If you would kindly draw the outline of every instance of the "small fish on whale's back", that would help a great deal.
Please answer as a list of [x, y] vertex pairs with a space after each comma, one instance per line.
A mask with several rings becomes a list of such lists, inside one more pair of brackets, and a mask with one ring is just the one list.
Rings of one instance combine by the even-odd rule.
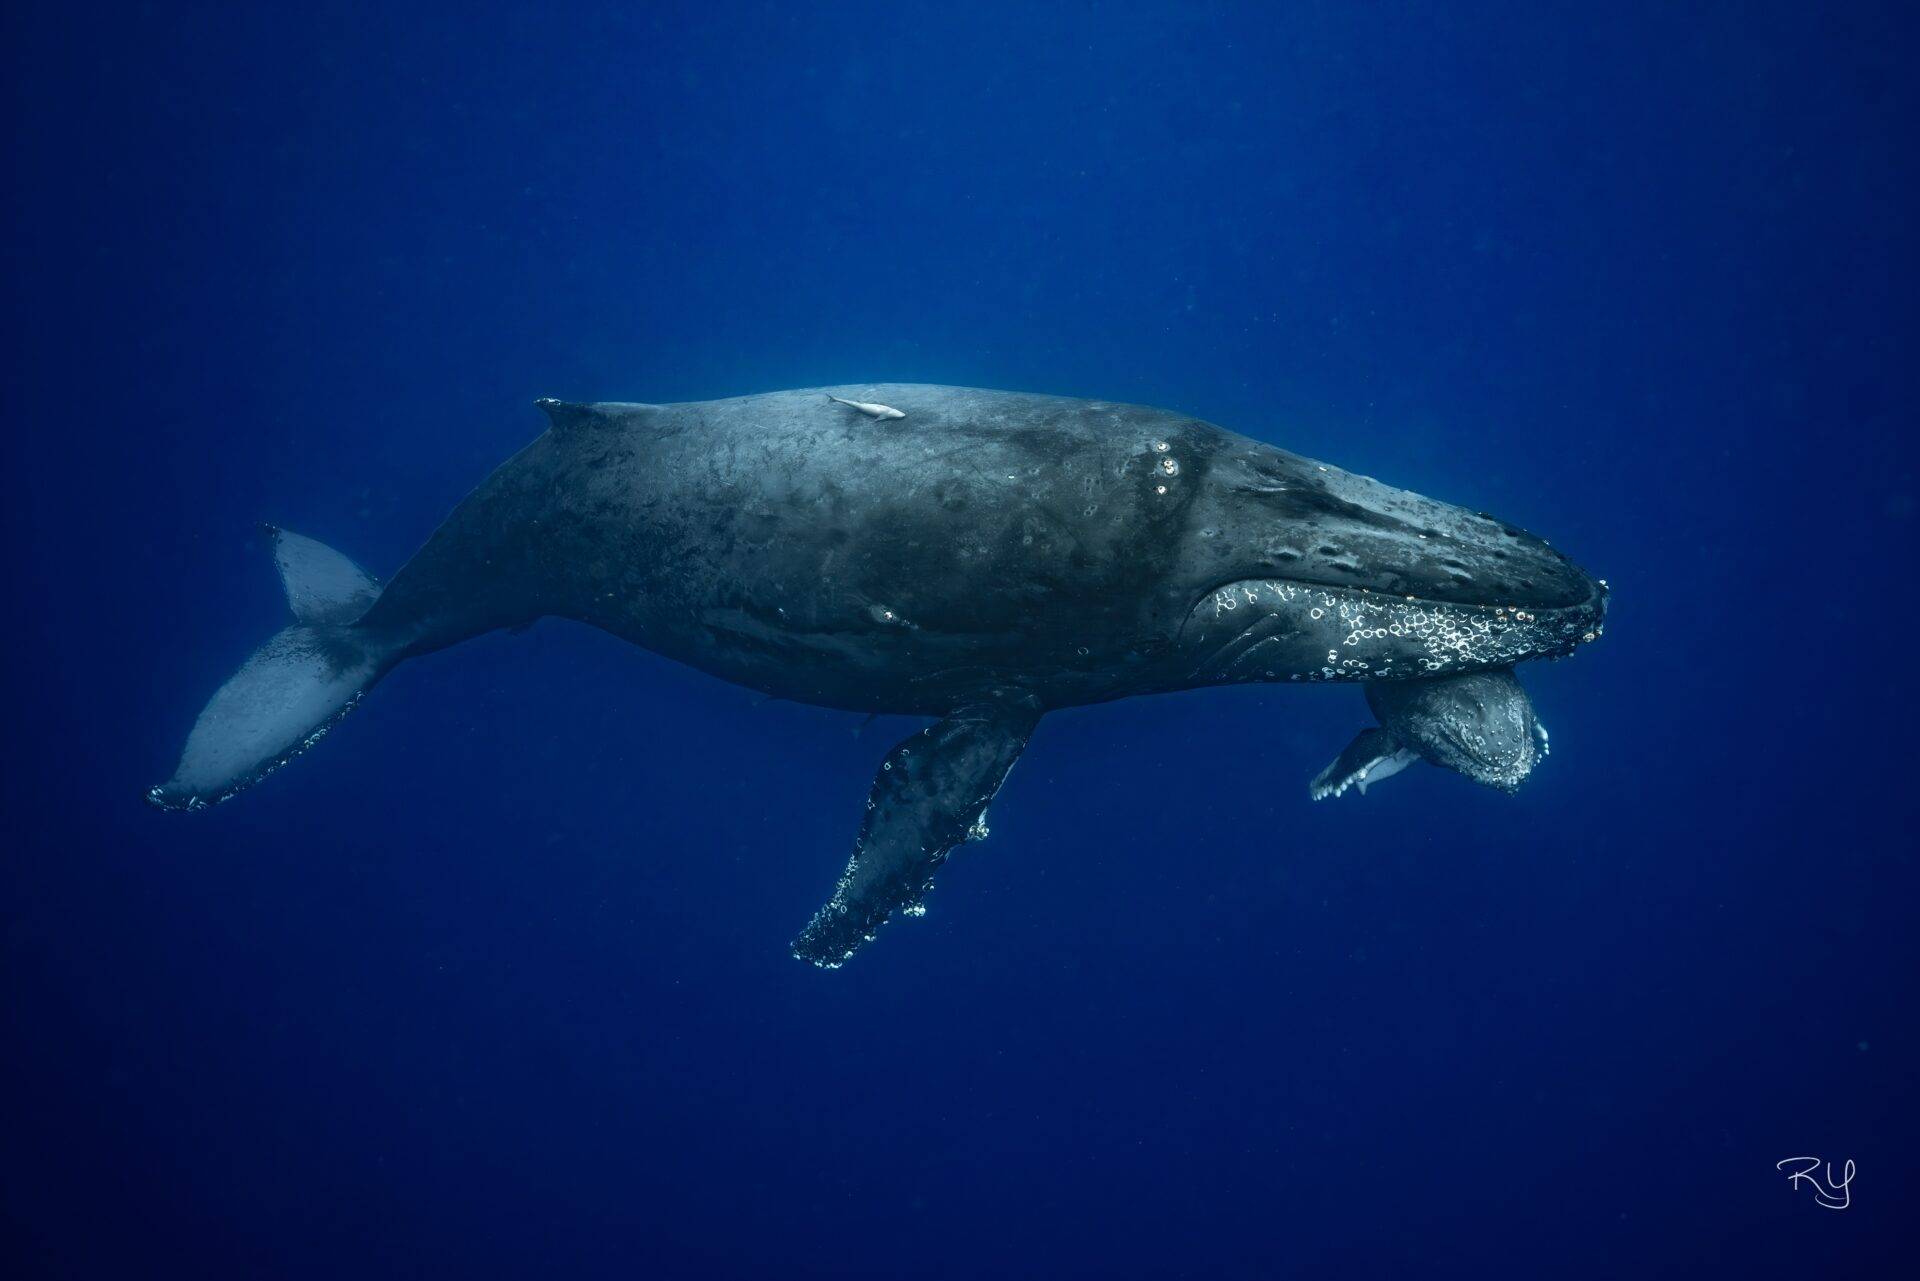
[[904, 412], [883, 404], [854, 401], [827, 394], [829, 401], [852, 407], [869, 417], [878, 420], [902, 419], [906, 416]]

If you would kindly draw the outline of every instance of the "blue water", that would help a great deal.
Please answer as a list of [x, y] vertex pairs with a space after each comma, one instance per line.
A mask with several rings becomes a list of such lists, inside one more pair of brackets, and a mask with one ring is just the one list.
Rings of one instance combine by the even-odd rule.
[[[674, 1277], [1871, 1276], [1902, 1270], [1916, 1196], [1914, 570], [1915, 39], [1897, 5], [731, 5], [581, 7], [13, 6], [4, 19], [7, 86], [4, 905], [3, 1206], [11, 1277]], [[488, 469], [542, 429], [535, 396], [671, 401], [879, 379], [1028, 389], [1160, 404], [1538, 530], [1615, 588], [1607, 636], [1572, 660], [1524, 671], [1555, 751], [1515, 799], [1423, 766], [1363, 797], [1312, 805], [1305, 783], [1369, 718], [1355, 688], [1235, 688], [1052, 714], [992, 810], [993, 836], [946, 867], [923, 921], [896, 923], [842, 972], [815, 972], [786, 951], [843, 866], [877, 760], [916, 724], [772, 703], [572, 624], [489, 638], [405, 666], [311, 754], [228, 806], [187, 818], [142, 807], [207, 695], [284, 616], [259, 520], [306, 532], [389, 574]], [[1774, 1167], [1797, 1154], [1858, 1163], [1848, 1210], [1828, 1211]]]

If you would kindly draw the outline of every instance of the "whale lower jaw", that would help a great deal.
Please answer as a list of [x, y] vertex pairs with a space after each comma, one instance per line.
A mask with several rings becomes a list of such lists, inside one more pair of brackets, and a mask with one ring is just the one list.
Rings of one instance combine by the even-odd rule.
[[1200, 684], [1258, 681], [1364, 681], [1414, 679], [1507, 667], [1535, 659], [1564, 657], [1603, 633], [1607, 588], [1599, 582], [1586, 602], [1561, 608], [1464, 604], [1279, 578], [1237, 580], [1209, 591], [1191, 611], [1182, 632], [1181, 647], [1193, 657], [1190, 678]]

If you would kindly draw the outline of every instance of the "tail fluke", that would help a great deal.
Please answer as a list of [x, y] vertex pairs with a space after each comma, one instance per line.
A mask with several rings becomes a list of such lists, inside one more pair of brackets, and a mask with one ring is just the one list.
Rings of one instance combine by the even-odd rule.
[[349, 624], [358, 620], [380, 596], [380, 584], [347, 557], [317, 541], [265, 524], [262, 529], [270, 538], [290, 609], [301, 624]]
[[215, 693], [194, 724], [172, 779], [147, 791], [147, 800], [164, 809], [197, 810], [222, 800], [265, 777], [310, 746], [357, 704], [360, 696], [394, 664], [401, 647], [354, 626], [379, 596], [379, 584], [345, 556], [309, 538], [267, 527], [295, 622], [271, 638]]

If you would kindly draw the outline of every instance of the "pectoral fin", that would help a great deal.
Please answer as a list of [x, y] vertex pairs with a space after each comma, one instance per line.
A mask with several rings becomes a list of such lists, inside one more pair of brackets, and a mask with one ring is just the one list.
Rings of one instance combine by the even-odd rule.
[[887, 755], [873, 785], [855, 851], [832, 896], [793, 943], [794, 955], [824, 968], [838, 968], [899, 909], [917, 916], [936, 871], [956, 846], [983, 832], [984, 811], [1023, 749], [1042, 711], [1030, 699], [1007, 699], [964, 708], [896, 745]]
[[1351, 786], [1357, 786], [1363, 796], [1370, 785], [1399, 772], [1419, 759], [1417, 753], [1401, 745], [1393, 735], [1379, 727], [1361, 731], [1334, 761], [1317, 775], [1310, 784], [1310, 796], [1315, 800], [1337, 797]]

